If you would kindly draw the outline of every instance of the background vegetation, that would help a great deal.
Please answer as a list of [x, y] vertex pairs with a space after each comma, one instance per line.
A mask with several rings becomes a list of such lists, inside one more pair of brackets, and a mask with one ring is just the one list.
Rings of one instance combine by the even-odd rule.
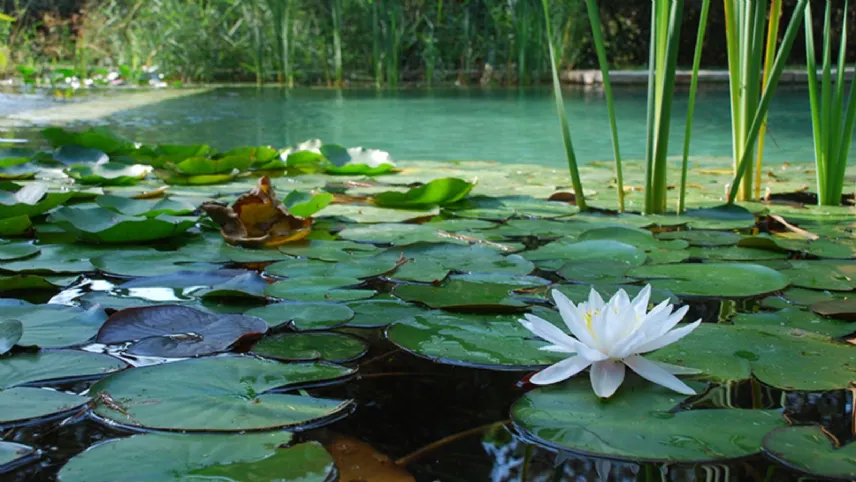
[[[81, 74], [99, 67], [140, 69], [144, 66], [156, 66], [174, 80], [202, 82], [219, 81], [279, 81], [303, 84], [328, 84], [360, 82], [396, 85], [399, 81], [430, 83], [439, 82], [525, 84], [551, 79], [541, 0], [0, 0], [4, 13], [16, 18], [15, 23], [0, 22], [0, 40], [7, 51], [7, 74], [22, 66], [43, 69], [55, 66], [77, 69]], [[613, 67], [636, 68], [647, 64], [651, 2], [634, 0], [600, 0], [599, 4], [608, 61]], [[583, 0], [549, 0], [552, 36], [561, 68], [596, 68], [598, 64]], [[704, 67], [726, 66], [724, 15], [721, 2], [713, 2], [703, 51]], [[693, 34], [682, 35], [677, 59], [680, 66], [691, 66], [696, 41]], [[683, 16], [683, 32], [695, 32], [702, 3], [688, 0]], [[791, 63], [804, 65], [805, 51], [800, 48], [793, 51]], [[832, 13], [834, 25], [840, 25], [844, 2]], [[785, 0], [785, 16], [797, 0]], [[817, 31], [822, 31], [823, 18], [816, 18]]]

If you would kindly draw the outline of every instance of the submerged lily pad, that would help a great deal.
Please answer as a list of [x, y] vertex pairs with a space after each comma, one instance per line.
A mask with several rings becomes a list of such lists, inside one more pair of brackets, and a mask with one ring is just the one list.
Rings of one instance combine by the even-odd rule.
[[520, 316], [459, 314], [439, 311], [430, 311], [399, 320], [387, 328], [386, 335], [389, 340], [408, 352], [441, 363], [498, 370], [529, 370], [561, 361], [565, 355], [541, 350], [547, 343], [532, 336], [530, 332], [519, 323]]
[[411, 284], [403, 284], [394, 288], [393, 293], [404, 300], [421, 302], [432, 308], [440, 308], [458, 310], [518, 310], [526, 307], [526, 303], [514, 296], [512, 292], [518, 290], [529, 290], [546, 286], [549, 282], [541, 278], [530, 276], [511, 276], [494, 274], [451, 275], [446, 281], [439, 285]]
[[785, 289], [789, 284], [788, 279], [777, 271], [759, 265], [735, 263], [694, 263], [688, 264], [653, 265], [634, 268], [627, 273], [628, 277], [643, 279], [654, 287], [670, 291], [681, 297], [716, 298], [745, 298], [764, 295]]
[[13, 319], [8, 319], [4, 320], [0, 320], [0, 356], [11, 350], [14, 345], [20, 340], [23, 334], [23, 325], [19, 320]]
[[332, 459], [319, 443], [311, 442], [286, 447], [293, 437], [289, 432], [272, 432], [268, 433], [231, 435], [139, 434], [126, 438], [110, 440], [96, 445], [72, 458], [59, 472], [58, 479], [63, 482], [87, 482], [93, 480], [123, 480], [132, 472], [135, 482], [156, 482], [199, 479], [252, 482], [326, 482], [335, 471]]
[[772, 429], [784, 425], [785, 421], [776, 410], [713, 409], [672, 411], [685, 397], [630, 374], [615, 396], [603, 401], [593, 394], [588, 377], [578, 376], [559, 385], [539, 388], [526, 394], [511, 407], [511, 417], [516, 427], [528, 438], [552, 448], [587, 455], [632, 461], [699, 463], [744, 457], [760, 452], [764, 435]]
[[195, 219], [161, 215], [152, 218], [128, 216], [116, 213], [101, 207], [64, 207], [53, 213], [49, 220], [64, 230], [73, 234], [83, 241], [97, 243], [124, 243], [143, 242], [163, 239], [183, 233], [195, 225]]
[[85, 310], [78, 307], [53, 304], [46, 304], [36, 305], [26, 304], [15, 306], [6, 306], [0, 305], [0, 318], [19, 320], [23, 325], [24, 333], [18, 344], [24, 346], [38, 346], [44, 348], [55, 348], [76, 345], [86, 342], [96, 334], [107, 317], [103, 310], [98, 306]]
[[34, 419], [42, 419], [66, 416], [71, 411], [78, 410], [90, 401], [90, 398], [48, 389], [27, 387], [18, 387], [4, 390], [0, 390], [0, 426], [8, 427], [25, 424]]
[[850, 443], [838, 449], [820, 426], [792, 426], [779, 428], [770, 432], [764, 439], [763, 443], [764, 451], [769, 457], [793, 469], [819, 477], [849, 480], [856, 478], [856, 445]]
[[28, 446], [11, 442], [0, 441], [0, 474], [4, 473], [38, 458], [38, 452], [34, 449]]
[[669, 363], [687, 366], [701, 371], [701, 376], [715, 381], [744, 380], [754, 376], [764, 383], [785, 390], [821, 391], [847, 388], [856, 378], [856, 348], [841, 343], [837, 343], [823, 336], [808, 332], [786, 328], [750, 326], [732, 326], [704, 323], [695, 330], [693, 334], [651, 354], [650, 358]]
[[239, 432], [251, 430], [272, 430], [324, 423], [342, 415], [351, 406], [351, 402], [277, 393], [272, 390], [339, 380], [353, 373], [351, 369], [329, 364], [287, 364], [247, 357], [208, 357], [138, 368], [111, 376], [95, 384], [91, 389], [92, 394], [109, 393], [113, 399], [119, 401], [121, 412], [105, 404], [98, 404], [94, 410], [97, 415], [122, 425], [158, 430], [197, 432]]
[[257, 317], [266, 321], [271, 328], [278, 327], [287, 324], [298, 331], [313, 330], [323, 330], [343, 325], [354, 316], [354, 311], [347, 306], [335, 303], [305, 302], [287, 302], [271, 304], [249, 310], [243, 313], [247, 316]]
[[116, 344], [134, 341], [127, 352], [139, 355], [163, 357], [189, 357], [210, 354], [225, 350], [243, 338], [263, 335], [267, 331], [268, 325], [261, 319], [242, 315], [216, 315], [180, 305], [161, 305], [124, 309], [110, 316], [98, 332], [97, 342], [107, 344]]
[[264, 338], [252, 347], [252, 352], [263, 357], [284, 361], [312, 361], [321, 360], [339, 363], [352, 361], [364, 355], [368, 350], [368, 345], [362, 340], [356, 337], [340, 333], [320, 332], [308, 333], [283, 333]]
[[44, 385], [72, 380], [94, 379], [125, 368], [128, 366], [119, 359], [107, 355], [75, 350], [58, 350], [16, 354], [15, 356], [0, 358], [0, 389], [4, 389], [24, 385]]

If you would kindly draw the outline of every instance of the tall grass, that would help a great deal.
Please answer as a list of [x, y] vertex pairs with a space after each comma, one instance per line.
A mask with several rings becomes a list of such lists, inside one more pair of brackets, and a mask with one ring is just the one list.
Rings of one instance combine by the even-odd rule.
[[[782, 0], [772, 0], [769, 16], [769, 21], [767, 32], [766, 46], [764, 56], [764, 67], [762, 79], [762, 92], [769, 82], [770, 73], [775, 55], [778, 38], [779, 27], [781, 20]], [[765, 137], [767, 129], [767, 117], [766, 114], [759, 133], [757, 158], [755, 167], [754, 196], [756, 199], [760, 198], [761, 182]]]
[[831, 12], [832, 2], [827, 0], [826, 4], [823, 37], [822, 80], [818, 87], [817, 75], [818, 69], [813, 34], [812, 17], [810, 7], [806, 9], [805, 25], [806, 33], [807, 68], [814, 140], [818, 199], [819, 205], [838, 205], [841, 201], [846, 167], [854, 131], [854, 120], [856, 120], [856, 80], [852, 80], [849, 95], [845, 97], [845, 79], [847, 43], [847, 15], [843, 16], [835, 80], [833, 84], [833, 63], [831, 34], [832, 26]]

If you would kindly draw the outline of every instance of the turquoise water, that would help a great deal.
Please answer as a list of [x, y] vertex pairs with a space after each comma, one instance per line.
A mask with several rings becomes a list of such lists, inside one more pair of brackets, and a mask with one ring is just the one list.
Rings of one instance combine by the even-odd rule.
[[[106, 119], [111, 126], [141, 142], [206, 143], [222, 148], [251, 144], [289, 145], [313, 137], [349, 146], [360, 145], [387, 150], [397, 159], [422, 160], [484, 159], [505, 162], [528, 162], [559, 166], [566, 164], [550, 89], [510, 90], [459, 89], [383, 91], [365, 90], [256, 89], [244, 87], [219, 89], [122, 112]], [[777, 94], [770, 114], [766, 158], [770, 162], [814, 161], [807, 90], [782, 88]], [[568, 90], [566, 99], [576, 150], [582, 161], [613, 159], [605, 100], [599, 91]], [[726, 86], [706, 88], [698, 96], [691, 152], [693, 156], [731, 156], [730, 110]], [[621, 88], [615, 93], [623, 158], [644, 158], [646, 88]], [[687, 93], [678, 93], [669, 153], [679, 156], [683, 143]]]

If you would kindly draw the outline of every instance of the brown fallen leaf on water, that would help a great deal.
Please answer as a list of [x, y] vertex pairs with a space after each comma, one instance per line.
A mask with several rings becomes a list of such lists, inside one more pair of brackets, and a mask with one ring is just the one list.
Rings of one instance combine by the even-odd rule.
[[312, 219], [291, 215], [286, 207], [278, 199], [268, 176], [260, 178], [256, 187], [238, 198], [231, 206], [216, 202], [205, 202], [200, 207], [213, 221], [219, 225], [221, 234], [227, 243], [250, 248], [273, 247], [302, 239], [310, 233]]
[[378, 451], [370, 445], [357, 439], [339, 434], [329, 433], [327, 439], [323, 443], [331, 455], [339, 472], [339, 481], [344, 482], [415, 482], [415, 478], [406, 470], [395, 463], [392, 459]]

